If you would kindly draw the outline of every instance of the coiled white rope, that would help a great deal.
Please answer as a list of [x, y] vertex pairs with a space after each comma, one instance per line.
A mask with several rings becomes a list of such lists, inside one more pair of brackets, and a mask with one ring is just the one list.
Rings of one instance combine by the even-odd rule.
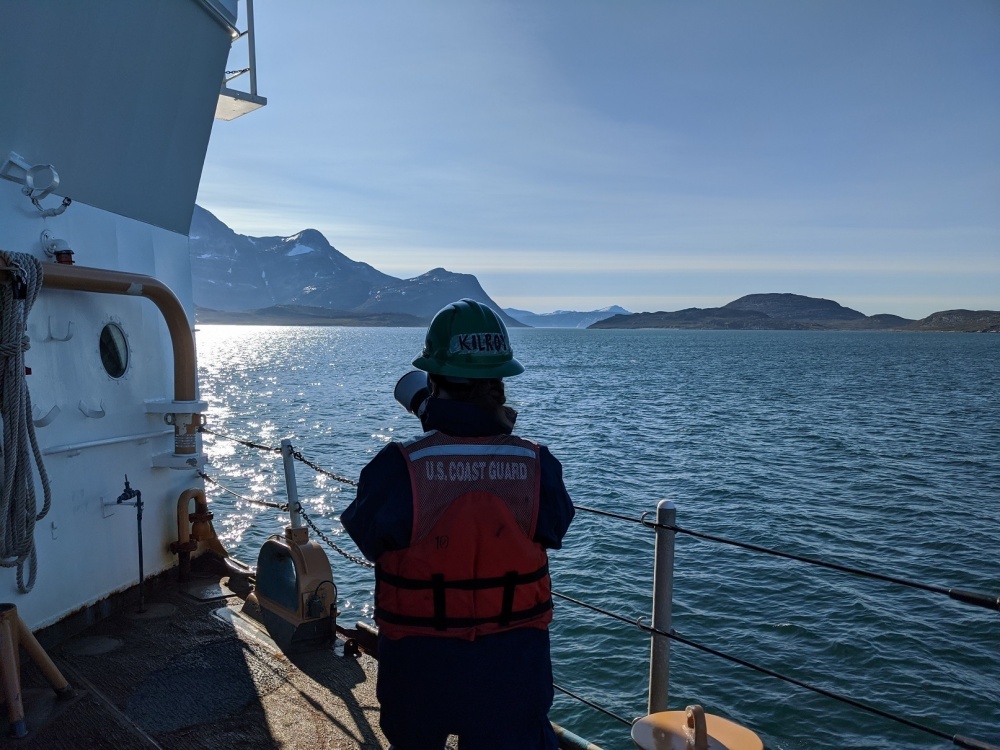
[[[49, 482], [37, 443], [32, 419], [30, 397], [25, 376], [24, 353], [31, 345], [26, 332], [27, 317], [42, 286], [43, 274], [41, 263], [31, 255], [0, 250], [0, 262], [10, 277], [8, 283], [0, 283], [0, 420], [2, 424], [2, 443], [0, 447], [0, 470], [3, 480], [0, 498], [0, 567], [17, 567], [17, 584], [19, 592], [28, 593], [34, 586], [37, 568], [34, 534], [35, 523], [45, 517], [50, 507], [51, 497]], [[37, 468], [44, 495], [43, 509], [37, 513], [35, 486], [31, 463], [32, 454]], [[28, 564], [28, 582], [24, 581], [24, 563]]]

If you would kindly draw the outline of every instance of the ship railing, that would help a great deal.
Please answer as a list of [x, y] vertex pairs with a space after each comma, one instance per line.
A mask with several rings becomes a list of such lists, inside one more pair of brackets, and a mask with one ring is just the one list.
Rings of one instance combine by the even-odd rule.
[[[807, 556], [800, 555], [682, 527], [676, 523], [676, 508], [671, 500], [660, 500], [655, 511], [655, 520], [650, 520], [651, 511], [636, 517], [576, 504], [574, 509], [614, 521], [637, 524], [655, 533], [652, 613], [647, 624], [647, 615], [628, 616], [553, 590], [553, 597], [620, 623], [636, 627], [650, 636], [650, 665], [647, 708], [650, 714], [667, 710], [670, 661], [668, 644], [673, 641], [732, 663], [916, 730], [966, 750], [1000, 750], [1000, 746], [926, 725], [845, 695], [787, 675], [704, 644], [682, 635], [672, 625], [673, 576], [675, 541], [677, 534], [866, 578], [877, 580], [945, 597], [960, 603], [1000, 612], [1000, 597], [916, 581]], [[364, 558], [346, 551], [330, 539], [303, 510], [300, 502], [282, 504], [246, 497], [225, 486], [205, 472], [198, 472], [203, 479], [221, 490], [246, 502], [291, 513], [296, 512], [331, 549], [355, 564], [370, 568], [375, 566]], [[214, 437], [235, 442], [246, 447], [277, 454], [288, 460], [295, 459], [315, 471], [347, 485], [358, 486], [356, 480], [335, 473], [309, 460], [286, 439], [281, 446], [270, 446], [224, 434], [202, 426], [201, 431]], [[633, 725], [638, 719], [628, 719], [584, 696], [554, 684], [557, 691], [625, 725]]]

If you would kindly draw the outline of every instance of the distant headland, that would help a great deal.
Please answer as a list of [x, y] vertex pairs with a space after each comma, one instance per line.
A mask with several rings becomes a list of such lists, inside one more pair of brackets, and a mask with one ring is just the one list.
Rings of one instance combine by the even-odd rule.
[[788, 293], [749, 294], [718, 308], [689, 308], [673, 312], [654, 312], [612, 316], [588, 326], [593, 329], [628, 329], [651, 328], [727, 330], [873, 330], [896, 331], [947, 331], [1000, 333], [1000, 312], [959, 310], [937, 312], [921, 320], [912, 320], [889, 314], [867, 315], [830, 300]]

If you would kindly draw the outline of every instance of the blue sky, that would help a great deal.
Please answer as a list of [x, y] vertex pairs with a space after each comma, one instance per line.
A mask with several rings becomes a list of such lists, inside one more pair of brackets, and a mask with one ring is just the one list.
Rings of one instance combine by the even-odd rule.
[[[198, 202], [243, 235], [285, 235], [316, 227], [343, 253], [396, 276], [412, 277], [438, 266], [475, 275], [497, 303], [540, 312], [621, 305], [635, 311], [718, 306], [750, 292], [791, 292], [832, 299], [868, 314], [892, 313], [915, 318], [952, 308], [1000, 310], [1000, 3], [995, 0], [678, 1], [606, 0], [364, 2], [256, 0], [258, 88], [269, 106], [233, 122], [216, 122]], [[245, 57], [238, 42], [229, 67], [240, 67]]]

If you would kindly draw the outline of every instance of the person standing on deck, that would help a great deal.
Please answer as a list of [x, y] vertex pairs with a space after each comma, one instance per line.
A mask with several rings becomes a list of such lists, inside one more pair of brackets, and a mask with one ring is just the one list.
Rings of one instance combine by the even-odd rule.
[[469, 750], [555, 750], [558, 742], [547, 717], [554, 695], [547, 625], [553, 616], [546, 549], [558, 549], [575, 512], [563, 482], [561, 466], [546, 447], [512, 435], [516, 412], [505, 405], [503, 378], [525, 371], [513, 354], [505, 325], [492, 309], [466, 298], [439, 310], [428, 328], [423, 352], [412, 364], [425, 372], [429, 395], [417, 409], [425, 432], [409, 441], [389, 443], [361, 472], [356, 500], [342, 513], [342, 523], [365, 556], [376, 563], [375, 619], [380, 628], [377, 694], [381, 705], [380, 725], [395, 750], [442, 750], [448, 735], [458, 735], [461, 748]]

